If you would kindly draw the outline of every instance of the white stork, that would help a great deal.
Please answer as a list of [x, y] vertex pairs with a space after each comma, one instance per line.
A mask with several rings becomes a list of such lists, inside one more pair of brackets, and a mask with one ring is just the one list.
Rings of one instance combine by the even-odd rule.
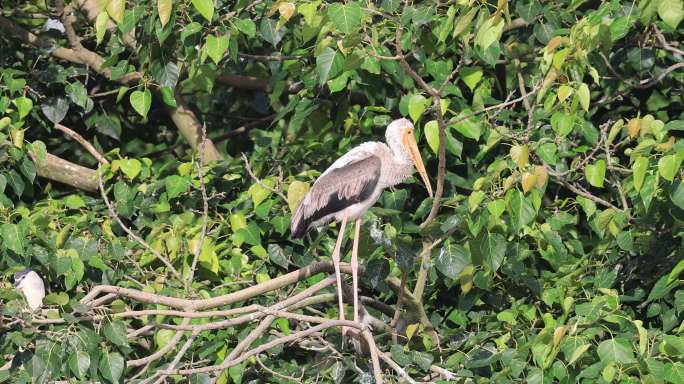
[[[344, 311], [341, 284], [340, 264], [340, 249], [347, 220], [355, 220], [355, 230], [351, 260], [354, 308], [354, 321], [358, 321], [358, 242], [362, 215], [377, 201], [384, 189], [400, 183], [413, 174], [415, 165], [431, 197], [432, 190], [414, 135], [414, 126], [408, 119], [398, 119], [389, 124], [386, 130], [386, 144], [379, 142], [366, 142], [352, 149], [333, 163], [316, 181], [300, 203], [292, 219], [291, 228], [293, 238], [303, 237], [310, 229], [322, 226], [333, 220], [342, 221], [332, 258], [334, 264], [337, 284], [340, 319], [344, 320]], [[347, 332], [343, 327], [342, 334]]]

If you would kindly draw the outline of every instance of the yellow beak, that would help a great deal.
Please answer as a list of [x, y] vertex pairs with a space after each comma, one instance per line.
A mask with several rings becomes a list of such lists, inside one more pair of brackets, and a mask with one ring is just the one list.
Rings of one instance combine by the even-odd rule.
[[418, 148], [417, 143], [413, 134], [405, 134], [405, 144], [409, 151], [409, 154], [420, 176], [428, 191], [430, 197], [433, 197], [433, 193], [431, 185], [429, 180], [427, 174], [421, 155]]

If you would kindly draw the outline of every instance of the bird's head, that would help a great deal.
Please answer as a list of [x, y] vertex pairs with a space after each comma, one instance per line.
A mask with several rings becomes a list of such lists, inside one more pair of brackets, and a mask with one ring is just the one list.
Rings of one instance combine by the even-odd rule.
[[386, 132], [386, 140], [388, 144], [394, 151], [399, 150], [408, 156], [414, 164], [418, 172], [428, 191], [430, 197], [432, 197], [433, 193], [417, 143], [414, 134], [414, 126], [409, 120], [403, 118], [392, 121], [388, 126]]
[[13, 276], [13, 278], [15, 287], [19, 288], [23, 280], [26, 278], [29, 273], [34, 272], [29, 268], [26, 269], [19, 272], [16, 272]]

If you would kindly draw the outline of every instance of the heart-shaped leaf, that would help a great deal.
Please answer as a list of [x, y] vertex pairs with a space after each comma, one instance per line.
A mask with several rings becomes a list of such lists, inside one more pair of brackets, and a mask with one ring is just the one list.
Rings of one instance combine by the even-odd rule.
[[213, 0], [192, 0], [192, 4], [197, 11], [208, 21], [211, 22], [213, 17], [214, 11], [214, 4]]
[[143, 91], [133, 91], [129, 97], [129, 100], [131, 105], [137, 113], [146, 118], [151, 106], [152, 97], [151, 93], [147, 88]]
[[119, 161], [119, 166], [121, 170], [129, 179], [133, 180], [140, 173], [142, 166], [141, 162], [136, 159], [124, 159]]
[[415, 122], [420, 118], [427, 108], [429, 100], [423, 96], [419, 94], [415, 94], [410, 97], [408, 107], [409, 115], [414, 122]]
[[601, 159], [592, 164], [587, 165], [585, 169], [585, 176], [588, 182], [593, 186], [601, 189], [604, 185], [605, 174], [606, 168], [606, 164], [605, 160]]
[[205, 48], [209, 57], [217, 64], [221, 60], [228, 49], [229, 41], [228, 37], [225, 35], [216, 36], [214, 35], [208, 35], [205, 44]]

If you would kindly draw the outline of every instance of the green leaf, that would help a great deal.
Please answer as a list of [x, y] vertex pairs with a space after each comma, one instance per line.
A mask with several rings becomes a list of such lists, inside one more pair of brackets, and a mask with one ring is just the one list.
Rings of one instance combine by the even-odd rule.
[[124, 20], [125, 0], [108, 0], [106, 3], [106, 10], [109, 15], [117, 24], [121, 24]]
[[54, 124], [61, 122], [67, 114], [69, 107], [67, 100], [63, 98], [52, 98], [48, 102], [41, 105], [41, 110], [46, 117]]
[[571, 355], [570, 359], [568, 361], [568, 365], [571, 365], [576, 361], [590, 348], [590, 344], [582, 344], [577, 347], [576, 347]]
[[432, 120], [425, 124], [424, 128], [424, 132], [427, 142], [429, 146], [436, 155], [438, 153], [439, 145], [439, 129], [438, 124], [436, 120]]
[[233, 22], [238, 30], [250, 38], [254, 38], [256, 35], [256, 24], [250, 19], [232, 19]]
[[589, 111], [588, 110], [590, 106], [590, 92], [588, 87], [586, 83], [582, 83], [577, 91], [577, 96], [579, 99], [580, 104], [585, 111]]
[[643, 184], [645, 178], [649, 163], [648, 158], [644, 157], [638, 157], [634, 162], [632, 166], [633, 174], [633, 181], [635, 190], [638, 192], [640, 191]]
[[106, 322], [102, 328], [102, 331], [105, 337], [114, 344], [118, 346], [124, 347], [128, 346], [126, 326], [125, 323], [119, 320], [115, 320]]
[[19, 119], [23, 119], [25, 117], [29, 114], [33, 107], [33, 101], [27, 97], [23, 96], [17, 98], [13, 100], [13, 104], [17, 107], [17, 111], [19, 114]]
[[118, 383], [120, 379], [124, 369], [124, 358], [120, 354], [116, 352], [112, 353], [106, 352], [108, 353], [102, 353], [99, 364], [99, 370], [103, 377], [107, 380], [112, 383]]
[[0, 226], [0, 234], [2, 238], [4, 247], [5, 247], [20, 255], [24, 255], [24, 250], [26, 245], [25, 242], [26, 241], [24, 232], [21, 226], [17, 224], [13, 224], [5, 223]]
[[551, 118], [551, 125], [554, 130], [558, 136], [564, 137], [568, 135], [573, 129], [574, 123], [574, 115], [558, 111], [553, 114]]
[[664, 275], [655, 283], [648, 296], [647, 301], [652, 301], [661, 299], [667, 295], [676, 285], [676, 284], [668, 282], [669, 275]]
[[328, 5], [327, 14], [329, 18], [340, 32], [347, 34], [354, 32], [362, 24], [364, 13], [361, 7], [358, 3], [350, 3], [346, 4], [336, 3]]
[[677, 206], [682, 209], [684, 209], [684, 183], [679, 183], [676, 188], [674, 192], [670, 195], [670, 197], [673, 203]]
[[474, 6], [466, 13], [460, 15], [455, 24], [452, 34], [453, 37], [456, 38], [468, 28], [472, 22], [473, 19], [480, 7]]
[[77, 209], [82, 208], [86, 206], [85, 201], [78, 195], [68, 195], [64, 200], [64, 202], [65, 206], [71, 209]]
[[270, 260], [275, 264], [283, 268], [283, 269], [287, 269], [289, 264], [288, 259], [283, 249], [277, 244], [268, 244], [268, 255]]
[[130, 94], [129, 99], [131, 105], [137, 113], [146, 118], [151, 106], [152, 97], [151, 93], [147, 88], [143, 91], [136, 90]]
[[172, 339], [176, 332], [176, 331], [169, 329], [160, 329], [154, 334], [154, 338], [156, 346], [156, 350], [158, 351], [164, 347]]
[[505, 239], [502, 235], [495, 233], [489, 233], [485, 230], [482, 230], [471, 246], [471, 250], [473, 253], [473, 260], [474, 264], [478, 260], [484, 263], [492, 273], [497, 271], [502, 264], [506, 249], [506, 243]]
[[207, 21], [211, 22], [213, 17], [214, 11], [214, 4], [213, 0], [192, 0], [191, 2], [194, 7]]
[[532, 204], [529, 201], [521, 192], [512, 189], [512, 193], [509, 195], [507, 208], [512, 219], [513, 228], [517, 231], [520, 231], [536, 217], [536, 211]]
[[190, 182], [187, 177], [183, 177], [178, 175], [172, 175], [165, 178], [164, 181], [167, 194], [170, 199], [175, 198], [184, 193], [188, 191], [190, 186]]
[[134, 180], [135, 178], [140, 172], [142, 168], [142, 164], [139, 160], [135, 159], [123, 159], [117, 161], [121, 170], [130, 180]]
[[213, 35], [208, 35], [206, 39], [205, 46], [208, 55], [212, 60], [216, 64], [218, 64], [228, 50], [229, 41], [228, 36], [224, 35], [217, 36]]
[[278, 25], [276, 21], [263, 17], [260, 26], [260, 33], [263, 39], [275, 47], [281, 41], [284, 36], [285, 32], [284, 28], [278, 28]]
[[680, 153], [676, 153], [678, 154], [663, 156], [658, 162], [658, 169], [661, 176], [667, 180], [672, 182], [678, 171], [680, 167], [683, 157]]
[[472, 92], [483, 77], [483, 72], [481, 67], [465, 67], [460, 70], [459, 76], [469, 88]]
[[408, 105], [409, 116], [410, 116], [414, 123], [420, 118], [427, 108], [428, 104], [429, 104], [429, 100], [420, 94], [414, 94], [409, 98]]
[[451, 279], [456, 280], [465, 267], [470, 263], [470, 256], [468, 251], [462, 246], [458, 244], [454, 244], [449, 240], [444, 243], [435, 260], [435, 267], [443, 274]]
[[[270, 189], [265, 188], [258, 183], [253, 183], [248, 190], [248, 194], [251, 198], [255, 207], [265, 200], [271, 193]], [[261, 182], [265, 185], [272, 187], [272, 182], [270, 179], [266, 179]]]
[[605, 174], [606, 168], [606, 164], [605, 160], [601, 159], [592, 164], [588, 164], [585, 168], [585, 176], [588, 182], [593, 186], [598, 188], [602, 188], [604, 184]]
[[69, 301], [69, 297], [67, 293], [63, 292], [53, 292], [45, 296], [45, 302], [49, 304], [53, 304], [61, 306], [67, 305]]
[[88, 372], [90, 365], [90, 356], [87, 352], [80, 350], [71, 353], [68, 359], [68, 365], [71, 370], [79, 379], [83, 379]]
[[475, 44], [479, 46], [484, 51], [488, 49], [494, 42], [499, 40], [502, 34], [504, 25], [505, 23], [503, 17], [494, 16], [484, 21], [480, 26], [475, 37]]
[[162, 99], [166, 105], [167, 105], [173, 108], [177, 107], [177, 105], [173, 89], [170, 87], [162, 87], [161, 90]]
[[673, 29], [676, 29], [679, 24], [684, 17], [684, 1], [680, 0], [660, 0], [658, 6], [658, 14], [663, 21], [669, 26]]
[[320, 84], [324, 84], [328, 79], [336, 77], [341, 71], [344, 64], [344, 60], [338, 52], [332, 48], [327, 47], [316, 57], [316, 69]]
[[631, 344], [628, 340], [620, 338], [607, 340], [600, 343], [597, 348], [597, 352], [601, 361], [607, 363], [611, 361], [620, 364], [627, 364], [635, 361], [633, 349]]
[[160, 21], [162, 26], [163, 27], [169, 22], [173, 8], [172, 0], [157, 0], [157, 8], [159, 16]]

